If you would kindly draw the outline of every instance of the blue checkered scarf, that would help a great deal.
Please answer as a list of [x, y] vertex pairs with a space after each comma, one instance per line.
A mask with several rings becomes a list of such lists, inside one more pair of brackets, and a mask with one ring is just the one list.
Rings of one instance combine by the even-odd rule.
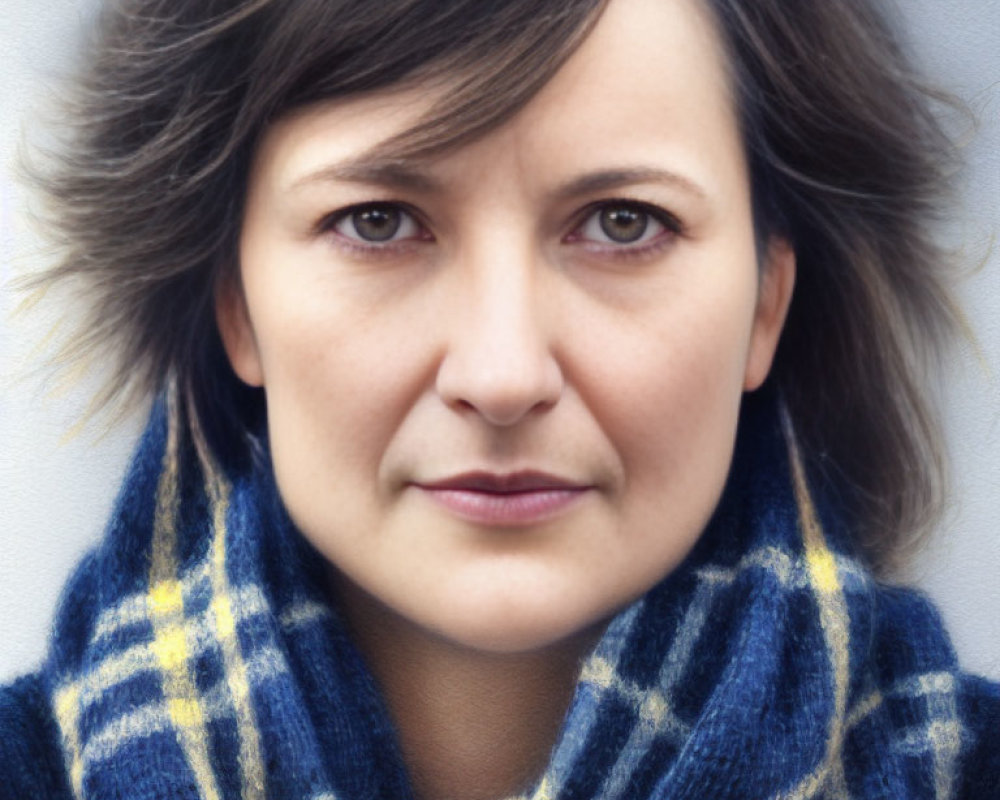
[[[998, 721], [998, 687], [961, 674], [933, 609], [918, 594], [878, 584], [847, 551], [832, 513], [812, 498], [788, 423], [781, 423], [773, 401], [753, 401], [745, 406], [732, 474], [713, 521], [686, 562], [647, 595], [617, 615], [581, 669], [577, 688], [547, 770], [523, 797], [541, 800], [652, 798], [944, 798], [1000, 796], [1000, 758], [983, 734]], [[157, 403], [132, 465], [103, 545], [82, 564], [66, 594], [45, 678], [75, 798], [174, 799], [405, 800], [412, 795], [392, 727], [374, 682], [327, 600], [322, 560], [293, 529], [277, 497], [264, 447], [253, 469], [226, 473], [192, 443], [179, 410], [167, 400]]]

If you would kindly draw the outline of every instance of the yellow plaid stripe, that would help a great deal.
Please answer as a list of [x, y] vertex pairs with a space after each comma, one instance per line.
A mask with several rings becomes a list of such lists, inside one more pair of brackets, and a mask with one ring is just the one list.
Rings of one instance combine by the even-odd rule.
[[55, 694], [54, 707], [57, 720], [62, 732], [70, 777], [71, 787], [75, 797], [82, 800], [83, 796], [83, 779], [84, 769], [79, 728], [80, 690], [75, 683], [61, 689]]
[[246, 800], [262, 800], [265, 796], [265, 784], [259, 735], [250, 698], [250, 688], [246, 664], [236, 634], [236, 628], [226, 567], [226, 515], [229, 505], [229, 485], [218, 474], [214, 466], [206, 457], [205, 461], [213, 507], [214, 534], [212, 548], [212, 581], [213, 599], [211, 607], [216, 633], [221, 646], [226, 677], [234, 705], [239, 739], [239, 762], [241, 773], [242, 797]]
[[829, 548], [808, 487], [804, 468], [794, 432], [787, 410], [783, 410], [782, 420], [786, 439], [796, 501], [810, 582], [818, 608], [820, 625], [824, 636], [825, 647], [833, 678], [833, 707], [828, 727], [826, 752], [820, 764], [790, 791], [780, 796], [780, 800], [802, 800], [813, 797], [830, 784], [846, 791], [842, 760], [842, 747], [846, 721], [849, 674], [849, 651], [848, 612], [835, 557]]
[[168, 434], [156, 496], [149, 588], [147, 603], [154, 632], [153, 650], [160, 668], [161, 680], [170, 718], [185, 756], [193, 772], [201, 797], [205, 800], [219, 800], [220, 794], [209, 756], [206, 717], [190, 668], [191, 649], [187, 641], [187, 622], [184, 615], [184, 600], [177, 556], [177, 513], [179, 506], [179, 433], [181, 425], [175, 390], [168, 393]]

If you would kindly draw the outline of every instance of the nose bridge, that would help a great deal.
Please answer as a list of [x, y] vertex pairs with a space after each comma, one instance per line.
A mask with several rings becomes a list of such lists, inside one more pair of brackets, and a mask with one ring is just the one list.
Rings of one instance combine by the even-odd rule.
[[472, 409], [493, 425], [512, 425], [534, 410], [552, 406], [562, 393], [562, 374], [552, 349], [551, 331], [546, 311], [548, 300], [544, 295], [540, 258], [530, 243], [512, 235], [490, 237], [465, 253], [456, 271], [460, 308], [449, 331], [448, 347], [438, 372], [438, 392], [449, 405]]

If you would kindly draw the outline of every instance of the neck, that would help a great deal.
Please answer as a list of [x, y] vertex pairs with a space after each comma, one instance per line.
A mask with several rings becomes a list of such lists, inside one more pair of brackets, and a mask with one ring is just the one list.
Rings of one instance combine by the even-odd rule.
[[415, 626], [357, 588], [338, 584], [335, 591], [349, 628], [380, 687], [398, 733], [404, 759], [417, 800], [495, 800], [524, 792], [539, 778], [547, 764], [576, 683], [581, 660], [598, 635], [593, 631], [537, 652], [512, 654], [486, 653], [462, 647]]

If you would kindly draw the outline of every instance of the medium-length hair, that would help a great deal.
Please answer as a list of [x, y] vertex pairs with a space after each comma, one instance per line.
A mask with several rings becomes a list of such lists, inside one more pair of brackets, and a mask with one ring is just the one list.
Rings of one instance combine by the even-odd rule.
[[[526, 104], [583, 40], [602, 11], [603, 0], [118, 0], [103, 7], [69, 115], [72, 135], [35, 175], [48, 200], [47, 222], [63, 249], [60, 260], [36, 278], [41, 286], [72, 281], [81, 286], [87, 317], [59, 358], [73, 362], [110, 349], [115, 366], [99, 402], [158, 393], [169, 380], [182, 387], [219, 457], [238, 459], [262, 419], [263, 394], [240, 383], [228, 365], [215, 324], [214, 293], [238, 272], [238, 241], [251, 160], [261, 135], [275, 119], [311, 103], [410, 84], [446, 86], [442, 100], [417, 125], [385, 145], [394, 155], [426, 155], [456, 147], [495, 128]], [[812, 476], [825, 484], [845, 513], [859, 552], [881, 570], [936, 518], [943, 483], [942, 446], [924, 388], [927, 369], [956, 319], [944, 279], [946, 262], [930, 234], [947, 187], [955, 152], [933, 112], [933, 96], [920, 84], [877, 0], [701, 0], [714, 18], [725, 49], [750, 172], [756, 233], [762, 245], [770, 235], [787, 236], [797, 252], [797, 285], [772, 372], [797, 428]]]

